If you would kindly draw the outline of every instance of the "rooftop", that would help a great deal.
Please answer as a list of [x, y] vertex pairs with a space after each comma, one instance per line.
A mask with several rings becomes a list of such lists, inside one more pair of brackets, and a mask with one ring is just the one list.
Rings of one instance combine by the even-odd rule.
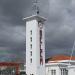
[[[66, 62], [70, 60], [70, 56], [66, 55], [58, 55], [51, 57], [47, 59], [46, 58], [46, 62], [48, 62], [48, 63], [53, 61], [53, 62], [66, 61]], [[75, 57], [74, 55], [71, 59], [71, 60], [75, 62]]]

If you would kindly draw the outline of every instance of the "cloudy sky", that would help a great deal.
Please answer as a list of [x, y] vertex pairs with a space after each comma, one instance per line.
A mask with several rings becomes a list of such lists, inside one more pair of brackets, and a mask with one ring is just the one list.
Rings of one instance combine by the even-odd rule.
[[[38, 0], [38, 4], [40, 8], [40, 15], [44, 16], [47, 20], [45, 23], [45, 30], [46, 36], [45, 34], [46, 40], [45, 38], [46, 44], [46, 58], [50, 56], [56, 55], [59, 54], [65, 54], [70, 55], [71, 53], [71, 52], [75, 38], [75, 0]], [[23, 19], [23, 17], [31, 16], [33, 12], [32, 7], [33, 7], [32, 2], [33, 4], [34, 0], [0, 0], [0, 61], [15, 61], [13, 60], [20, 61], [24, 61], [25, 59], [25, 22], [21, 19]], [[72, 55], [75, 55], [75, 51], [74, 54]]]

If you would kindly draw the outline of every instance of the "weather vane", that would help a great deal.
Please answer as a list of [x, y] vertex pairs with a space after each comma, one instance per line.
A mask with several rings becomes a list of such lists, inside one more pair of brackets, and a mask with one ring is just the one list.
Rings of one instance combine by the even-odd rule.
[[39, 10], [38, 1], [36, 0], [33, 2], [33, 9], [35, 14], [38, 15], [39, 14]]

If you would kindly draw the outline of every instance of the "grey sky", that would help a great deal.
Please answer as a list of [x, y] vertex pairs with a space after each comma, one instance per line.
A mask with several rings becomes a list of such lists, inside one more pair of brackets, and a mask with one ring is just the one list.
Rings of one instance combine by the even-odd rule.
[[[45, 29], [46, 37], [46, 59], [49, 55], [50, 56], [58, 54], [66, 54], [70, 55], [73, 44], [75, 37], [75, 0], [38, 0], [39, 3], [38, 4], [40, 8], [40, 15], [41, 15], [48, 19], [47, 20], [45, 23], [45, 28], [46, 30]], [[12, 61], [16, 60], [19, 61], [17, 60], [23, 61], [25, 57], [25, 22], [21, 19], [24, 17], [31, 16], [33, 11], [32, 10], [32, 1], [35, 1], [33, 0], [0, 0], [0, 52], [1, 50], [0, 55], [0, 61], [8, 61], [9, 59], [9, 61], [13, 60]], [[74, 54], [75, 56], [75, 51]]]

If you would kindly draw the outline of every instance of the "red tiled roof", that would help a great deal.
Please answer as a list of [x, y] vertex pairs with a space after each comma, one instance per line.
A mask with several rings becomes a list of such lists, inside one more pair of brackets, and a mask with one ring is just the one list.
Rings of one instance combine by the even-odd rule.
[[[52, 59], [47, 58], [50, 60], [47, 61], [54, 61], [65, 60], [70, 60], [70, 56], [64, 55], [57, 55], [52, 57], [50, 58]], [[75, 60], [75, 56], [74, 55], [71, 59], [71, 60]]]

